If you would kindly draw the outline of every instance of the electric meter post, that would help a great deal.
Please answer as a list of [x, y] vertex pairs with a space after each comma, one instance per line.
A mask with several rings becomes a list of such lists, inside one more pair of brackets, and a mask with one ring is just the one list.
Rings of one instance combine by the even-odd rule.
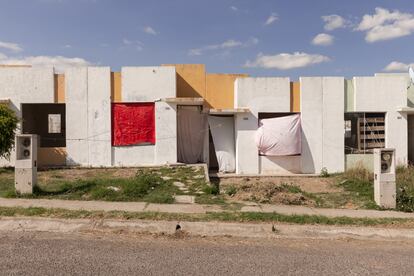
[[38, 137], [37, 135], [29, 134], [20, 134], [16, 136], [15, 146], [16, 148], [15, 175], [15, 185], [16, 193], [21, 194], [33, 194], [33, 188], [37, 183], [37, 159]]
[[390, 208], [392, 209], [396, 207], [396, 186], [395, 149], [387, 148], [383, 148], [381, 149], [374, 149], [374, 198], [377, 205], [384, 208]]

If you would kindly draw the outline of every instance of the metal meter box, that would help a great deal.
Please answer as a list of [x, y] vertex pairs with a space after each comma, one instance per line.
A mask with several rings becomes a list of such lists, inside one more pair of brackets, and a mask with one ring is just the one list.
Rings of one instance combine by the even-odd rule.
[[16, 136], [15, 146], [16, 150], [15, 173], [15, 185], [16, 193], [23, 194], [33, 194], [33, 188], [37, 183], [37, 159], [38, 139], [38, 135], [28, 134], [20, 134]]
[[375, 201], [380, 207], [387, 208], [396, 208], [396, 188], [395, 157], [395, 149], [384, 148], [382, 149], [374, 149], [374, 197]]

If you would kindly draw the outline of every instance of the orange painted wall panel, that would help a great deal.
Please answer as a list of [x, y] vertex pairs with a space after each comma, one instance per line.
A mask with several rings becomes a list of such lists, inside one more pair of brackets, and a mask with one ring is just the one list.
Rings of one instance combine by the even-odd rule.
[[121, 72], [111, 72], [111, 98], [112, 102], [122, 102], [122, 93]]
[[219, 109], [234, 109], [234, 81], [238, 78], [245, 77], [249, 76], [246, 74], [206, 74], [206, 95], [205, 99], [207, 104], [210, 108]]
[[291, 82], [290, 85], [290, 111], [293, 112], [300, 112], [300, 82]]
[[206, 90], [206, 79], [205, 64], [164, 64], [161, 66], [174, 66], [176, 69], [177, 93], [177, 97], [200, 97], [205, 98]]
[[55, 103], [65, 103], [65, 75], [63, 74], [55, 74], [54, 77], [54, 83], [55, 99]]

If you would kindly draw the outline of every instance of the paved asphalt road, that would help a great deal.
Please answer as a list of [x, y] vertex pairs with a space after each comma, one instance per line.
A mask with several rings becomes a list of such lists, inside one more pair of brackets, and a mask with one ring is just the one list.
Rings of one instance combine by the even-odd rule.
[[314, 275], [414, 275], [414, 243], [346, 240], [297, 240], [283, 239], [261, 240], [245, 240], [230, 238], [204, 238], [132, 236], [109, 234], [64, 234], [23, 232], [13, 233], [0, 231], [0, 275], [147, 275], [273, 275], [277, 274]]

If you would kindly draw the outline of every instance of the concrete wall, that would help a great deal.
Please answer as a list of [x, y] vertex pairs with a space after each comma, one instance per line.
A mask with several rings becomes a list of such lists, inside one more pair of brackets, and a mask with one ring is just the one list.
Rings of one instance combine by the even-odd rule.
[[[177, 126], [176, 105], [158, 101], [155, 103], [156, 129], [156, 141], [155, 145], [143, 145], [123, 147], [112, 147], [112, 164], [116, 166], [127, 166], [148, 165], [172, 163], [177, 163]], [[126, 67], [122, 68], [122, 102], [153, 102], [161, 98], [174, 98], [176, 95], [176, 73], [174, 67], [162, 66], [164, 67]]]
[[255, 142], [255, 134], [258, 127], [258, 116], [259, 112], [290, 112], [290, 83], [288, 78], [238, 78], [235, 83], [235, 108], [250, 108], [251, 113], [235, 114], [235, 121], [236, 147], [236, 173], [241, 174], [257, 174], [262, 171], [269, 173], [277, 173], [285, 163], [284, 157], [277, 160], [273, 160], [275, 164], [272, 169], [265, 163], [263, 171], [260, 167], [258, 151]]
[[295, 156], [259, 156], [259, 160], [260, 174], [266, 175], [266, 174], [270, 175], [279, 174], [293, 174], [291, 173], [297, 174], [301, 173], [301, 156], [297, 155]]
[[407, 128], [407, 114], [396, 111], [402, 107], [407, 106], [407, 82], [406, 77], [397, 75], [395, 76], [383, 76], [379, 75], [374, 77], [354, 77], [353, 81], [355, 94], [354, 99], [356, 112], [386, 112], [385, 125], [385, 131], [386, 135], [385, 139], [386, 147], [396, 148], [396, 162], [399, 164], [406, 164], [408, 159]]
[[153, 102], [156, 100], [161, 98], [176, 97], [176, 83], [175, 68], [171, 66], [159, 66], [157, 67], [123, 67], [121, 71], [122, 73], [122, 96], [123, 102]]
[[206, 94], [205, 99], [207, 103], [210, 108], [219, 109], [234, 109], [234, 83], [237, 78], [249, 77], [245, 74], [206, 74]]
[[66, 138], [67, 164], [72, 166], [76, 165], [89, 166], [89, 154], [88, 131], [88, 68], [84, 67], [82, 68], [71, 68], [67, 70], [65, 76], [66, 82], [65, 86], [66, 94], [65, 92], [66, 112]]
[[345, 157], [345, 168], [346, 170], [354, 168], [359, 168], [363, 167], [372, 172], [374, 171], [374, 155], [372, 154], [346, 154]]
[[307, 77], [300, 78], [301, 86], [301, 108], [302, 130], [302, 173], [319, 173], [324, 167], [330, 172], [340, 172], [344, 170], [344, 78], [338, 77]]
[[302, 142], [301, 167], [303, 173], [315, 173], [320, 171], [323, 166], [322, 158], [323, 154], [323, 130], [322, 132], [323, 124], [323, 82], [321, 77], [307, 77], [305, 78], [300, 78], [301, 92], [301, 98], [300, 102], [302, 131]]
[[[329, 173], [343, 172], [345, 167], [344, 160], [344, 114], [344, 77], [323, 77], [323, 122], [322, 120], [323, 127], [323, 155], [322, 157], [323, 167], [327, 169]], [[320, 171], [316, 171], [317, 174]]]
[[[21, 118], [21, 103], [53, 103], [55, 98], [54, 79], [54, 68], [41, 68], [19, 67], [9, 67], [5, 66], [0, 68], [0, 99], [10, 99], [11, 103], [10, 107], [15, 111], [19, 118]], [[13, 151], [9, 160], [0, 159], [0, 166], [14, 166], [15, 154]]]
[[206, 73], [204, 64], [165, 64], [161, 66], [174, 66], [176, 73], [176, 81], [177, 97], [199, 97], [206, 98]]
[[89, 165], [94, 167], [103, 166], [111, 166], [112, 162], [111, 153], [111, 98], [110, 67], [88, 67], [88, 91], [87, 89], [88, 104], [88, 155]]

